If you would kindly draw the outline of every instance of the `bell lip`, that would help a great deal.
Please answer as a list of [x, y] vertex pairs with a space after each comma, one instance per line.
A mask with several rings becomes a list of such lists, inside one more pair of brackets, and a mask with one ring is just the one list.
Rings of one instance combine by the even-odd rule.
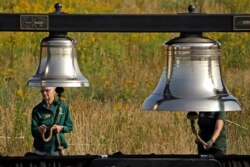
[[160, 111], [181, 112], [199, 111], [200, 112], [218, 112], [223, 111], [221, 112], [236, 111], [241, 111], [241, 108], [238, 101], [237, 100], [234, 96], [230, 94], [226, 96], [222, 96], [218, 99], [209, 98], [197, 99], [193, 98], [185, 99], [177, 99], [179, 98], [173, 99], [169, 99], [165, 98], [161, 95], [152, 94], [147, 98], [145, 100], [142, 106], [142, 109], [147, 111], [149, 110]]
[[32, 78], [28, 80], [27, 85], [27, 86], [32, 87], [39, 87], [43, 86], [48, 87], [89, 87], [89, 81], [86, 79], [77, 80], [67, 79], [68, 80], [64, 79], [65, 80], [60, 79], [56, 80], [57, 79], [48, 79], [50, 80], [43, 79], [43, 80], [32, 77]]

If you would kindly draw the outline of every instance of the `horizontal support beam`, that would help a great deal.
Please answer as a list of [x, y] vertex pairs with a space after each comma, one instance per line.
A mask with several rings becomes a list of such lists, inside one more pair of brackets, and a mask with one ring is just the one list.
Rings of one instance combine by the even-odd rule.
[[225, 167], [246, 167], [250, 166], [250, 155], [234, 155], [236, 154], [228, 155], [198, 155], [173, 154], [169, 155], [165, 154], [160, 155], [154, 154], [149, 154], [125, 155], [121, 154], [113, 155], [108, 155], [104, 158], [100, 155], [88, 155], [54, 156], [36, 156], [30, 152], [27, 156], [19, 156], [15, 157], [7, 156], [9, 157], [0, 156], [0, 163], [1, 167], [19, 166], [23, 166], [36, 167], [41, 165], [45, 167], [52, 166], [79, 166], [92, 167], [96, 165], [99, 166], [144, 166], [148, 167], [157, 166], [164, 166], [179, 167], [186, 166], [195, 167], [193, 166], [214, 167], [218, 165]]
[[46, 32], [50, 32], [54, 31], [59, 32], [250, 32], [250, 14], [207, 14], [195, 13], [173, 14], [65, 14], [61, 13], [57, 14], [14, 14], [2, 13], [0, 16], [0, 31], [26, 31], [33, 32], [37, 31]]

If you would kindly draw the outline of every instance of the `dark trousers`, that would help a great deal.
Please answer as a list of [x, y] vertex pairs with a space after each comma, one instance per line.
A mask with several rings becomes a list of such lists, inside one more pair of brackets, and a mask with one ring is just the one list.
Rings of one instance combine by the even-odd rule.
[[198, 145], [198, 154], [216, 154], [223, 155], [227, 154], [223, 151], [219, 149], [212, 147], [208, 149], [209, 150], [204, 149], [203, 145]]

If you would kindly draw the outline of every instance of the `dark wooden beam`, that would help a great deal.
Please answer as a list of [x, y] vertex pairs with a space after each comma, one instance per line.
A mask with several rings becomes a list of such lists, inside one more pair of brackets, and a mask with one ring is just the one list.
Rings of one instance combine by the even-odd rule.
[[205, 14], [195, 13], [173, 14], [102, 14], [39, 14], [14, 14], [2, 13], [0, 16], [0, 31], [39, 31], [50, 32], [54, 31], [63, 32], [250, 32], [250, 14]]

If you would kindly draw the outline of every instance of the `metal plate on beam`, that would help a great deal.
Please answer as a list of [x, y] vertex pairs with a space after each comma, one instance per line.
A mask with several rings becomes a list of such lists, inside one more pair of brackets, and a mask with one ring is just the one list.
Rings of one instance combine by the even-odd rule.
[[48, 30], [49, 26], [49, 19], [48, 15], [20, 15], [20, 29], [23, 30]]
[[245, 30], [250, 30], [250, 16], [234, 16], [234, 30], [238, 31]]

